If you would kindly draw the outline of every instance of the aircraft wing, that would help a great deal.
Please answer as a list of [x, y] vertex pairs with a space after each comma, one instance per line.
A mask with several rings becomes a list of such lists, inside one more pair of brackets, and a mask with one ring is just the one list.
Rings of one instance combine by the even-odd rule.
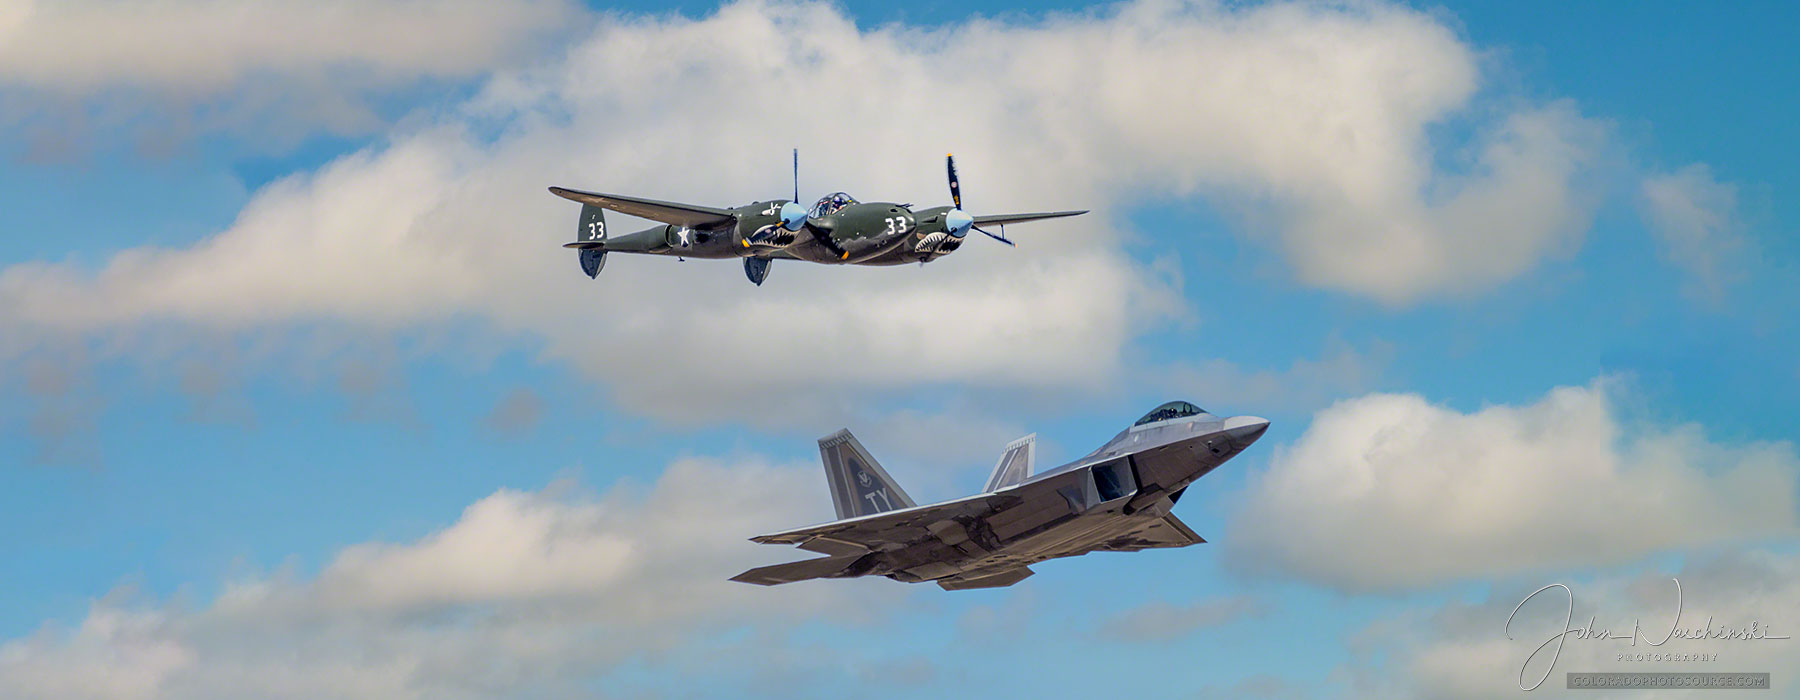
[[1066, 211], [978, 216], [974, 217], [974, 226], [1013, 224], [1048, 219], [1074, 216], [1087, 213], [1087, 209], [1086, 210]]
[[883, 512], [782, 532], [752, 537], [751, 541], [763, 544], [789, 544], [813, 551], [836, 553], [846, 548], [873, 549], [885, 544], [904, 545], [931, 536], [930, 525], [958, 517], [983, 516], [1021, 501], [1017, 496], [1003, 493], [987, 493], [941, 503]]
[[703, 206], [669, 202], [611, 194], [593, 193], [550, 186], [551, 193], [563, 198], [654, 221], [692, 228], [713, 228], [730, 223], [736, 218], [730, 210]]
[[1093, 547], [1091, 551], [1107, 551], [1128, 552], [1151, 548], [1172, 548], [1204, 543], [1204, 539], [1199, 536], [1173, 514], [1169, 514], [1160, 519], [1148, 522], [1112, 539]]

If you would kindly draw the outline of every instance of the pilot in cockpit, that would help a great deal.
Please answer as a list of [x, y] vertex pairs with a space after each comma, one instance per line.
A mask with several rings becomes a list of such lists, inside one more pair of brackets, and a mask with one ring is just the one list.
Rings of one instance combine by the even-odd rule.
[[821, 198], [817, 202], [810, 213], [810, 217], [820, 217], [828, 215], [857, 202], [845, 192], [838, 192]]

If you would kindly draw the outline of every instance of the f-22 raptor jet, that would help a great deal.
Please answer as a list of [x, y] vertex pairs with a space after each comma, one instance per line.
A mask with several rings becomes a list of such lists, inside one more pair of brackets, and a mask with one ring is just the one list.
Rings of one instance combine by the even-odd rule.
[[[759, 287], [767, 277], [773, 260], [788, 259], [818, 263], [881, 266], [929, 262], [958, 249], [971, 229], [1013, 246], [1011, 240], [982, 228], [1083, 214], [1086, 210], [977, 216], [964, 212], [953, 157], [946, 157], [952, 205], [913, 210], [909, 204], [858, 201], [843, 192], [827, 195], [809, 209], [798, 203], [797, 154], [794, 199], [763, 201], [733, 208], [720, 208], [550, 187], [552, 194], [583, 204], [578, 225], [578, 240], [563, 246], [580, 250], [580, 267], [591, 279], [599, 274], [609, 252], [715, 259], [743, 259], [746, 277]], [[609, 235], [604, 215], [607, 209], [665, 224], [617, 236]]]
[[1269, 423], [1253, 415], [1220, 418], [1182, 400], [1161, 405], [1091, 454], [1033, 477], [1035, 434], [1009, 444], [980, 495], [919, 507], [846, 429], [819, 441], [829, 486], [839, 521], [751, 538], [756, 543], [793, 545], [828, 556], [752, 569], [731, 579], [765, 586], [819, 578], [843, 578], [877, 575], [908, 583], [933, 581], [946, 590], [1005, 587], [1032, 575], [1031, 563], [1099, 551], [1125, 551], [1186, 546], [1205, 542], [1170, 511], [1189, 485], [1258, 440]]

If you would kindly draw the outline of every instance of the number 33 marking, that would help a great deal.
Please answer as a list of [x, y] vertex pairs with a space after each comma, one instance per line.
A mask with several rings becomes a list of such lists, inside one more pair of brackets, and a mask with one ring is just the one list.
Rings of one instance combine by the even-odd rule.
[[900, 233], [904, 233], [910, 229], [910, 222], [906, 216], [899, 217], [889, 217], [883, 220], [888, 225], [884, 233], [890, 235]]

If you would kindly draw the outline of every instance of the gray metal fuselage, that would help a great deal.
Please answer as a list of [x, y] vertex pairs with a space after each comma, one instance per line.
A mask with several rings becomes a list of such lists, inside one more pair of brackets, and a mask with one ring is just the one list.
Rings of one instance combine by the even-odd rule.
[[[983, 547], [961, 548], [938, 541], [922, 542], [914, 548], [892, 552], [869, 574], [888, 575], [903, 581], [920, 581], [1025, 565], [1060, 557], [1080, 555], [1168, 515], [1183, 489], [1247, 447], [1236, 443], [1216, 416], [1206, 414], [1130, 428], [1082, 459], [1052, 469], [995, 494], [1016, 496], [1026, 505], [1039, 502], [1041, 508], [1010, 508], [987, 519]], [[1120, 473], [1128, 480], [1117, 493], [1101, 493], [1092, 470], [1111, 465], [1124, 466]]]
[[[1246, 448], [1264, 433], [1268, 421], [1248, 416], [1225, 418], [1202, 413], [1133, 425], [1085, 457], [990, 492], [936, 504], [868, 514], [808, 528], [751, 538], [759, 543], [788, 544], [831, 555], [827, 558], [751, 570], [735, 580], [768, 585], [795, 580], [879, 575], [905, 582], [936, 581], [947, 590], [1010, 585], [1031, 574], [1028, 564], [1095, 551], [1135, 551], [1147, 548], [1185, 546], [1204, 542], [1169, 512], [1185, 488]], [[795, 574], [782, 567], [808, 568]]]

